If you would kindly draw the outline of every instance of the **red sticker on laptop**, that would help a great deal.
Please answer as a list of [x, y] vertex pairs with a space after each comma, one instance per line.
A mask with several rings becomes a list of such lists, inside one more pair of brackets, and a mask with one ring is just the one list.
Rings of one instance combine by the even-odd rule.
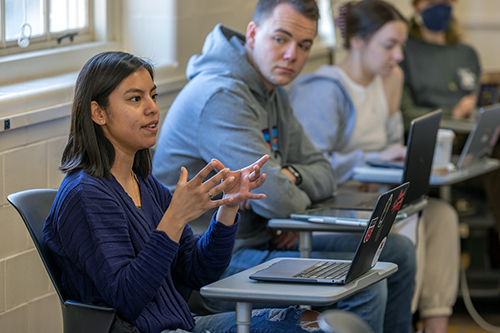
[[404, 199], [405, 194], [407, 189], [400, 191], [398, 198], [394, 201], [394, 203], [392, 209], [393, 214], [395, 211], [400, 209]]
[[378, 218], [378, 217], [374, 218], [370, 221], [370, 223], [369, 228], [368, 229], [363, 240], [363, 244], [364, 243], [368, 242], [372, 235], [376, 224], [377, 224]]

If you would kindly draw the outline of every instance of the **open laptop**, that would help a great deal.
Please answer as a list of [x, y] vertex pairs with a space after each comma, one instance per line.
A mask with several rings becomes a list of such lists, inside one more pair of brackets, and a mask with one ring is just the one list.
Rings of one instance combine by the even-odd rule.
[[483, 162], [485, 158], [490, 157], [494, 147], [496, 144], [500, 134], [500, 104], [496, 104], [487, 107], [481, 108], [472, 129], [467, 138], [467, 140], [460, 155], [452, 156], [452, 163], [459, 169], [478, 163]]
[[[415, 119], [411, 123], [408, 137], [407, 154], [403, 164], [403, 173], [402, 182], [410, 182], [410, 187], [398, 218], [404, 218], [416, 211], [420, 211], [426, 204], [426, 199], [429, 189], [429, 181], [437, 135], [441, 118], [441, 110], [438, 110]], [[305, 211], [291, 214], [291, 219], [312, 222], [336, 224], [365, 227], [368, 221], [370, 213], [378, 200], [378, 193], [349, 192], [347, 193], [340, 193], [336, 196], [325, 201], [317, 203]]]
[[280, 260], [266, 268], [256, 272], [249, 277], [252, 279], [261, 281], [286, 282], [327, 283], [345, 284], [350, 282], [367, 272], [376, 264], [386, 242], [388, 236], [397, 214], [402, 204], [410, 183], [405, 183], [385, 193], [380, 195], [370, 218], [370, 223], [366, 226], [352, 261], [346, 260], [301, 259], [285, 258]]

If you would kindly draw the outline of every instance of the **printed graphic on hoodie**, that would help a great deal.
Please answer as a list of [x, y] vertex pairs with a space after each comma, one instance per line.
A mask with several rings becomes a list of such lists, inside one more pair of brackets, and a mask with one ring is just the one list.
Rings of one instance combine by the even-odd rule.
[[276, 125], [272, 130], [272, 142], [271, 144], [271, 139], [269, 133], [269, 129], [266, 129], [262, 131], [264, 136], [264, 138], [268, 146], [271, 150], [276, 151], [278, 150], [278, 130]]

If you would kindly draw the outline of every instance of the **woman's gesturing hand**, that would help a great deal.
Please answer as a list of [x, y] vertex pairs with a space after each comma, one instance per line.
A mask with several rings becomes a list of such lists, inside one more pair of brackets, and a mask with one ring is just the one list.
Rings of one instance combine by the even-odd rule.
[[[269, 157], [268, 155], [265, 155], [257, 161], [246, 167], [236, 171], [230, 171], [223, 179], [228, 179], [234, 176], [234, 180], [230, 182], [226, 188], [225, 187], [223, 198], [224, 200], [232, 198], [232, 200], [226, 203], [227, 206], [234, 207], [238, 206], [243, 201], [249, 199], [261, 199], [267, 196], [264, 194], [251, 193], [251, 191], [263, 185], [266, 175], [261, 173], [261, 167], [265, 164]], [[223, 166], [221, 162], [216, 168], [216, 170], [222, 170]]]
[[[251, 199], [260, 199], [265, 198], [265, 194], [261, 194], [251, 193], [251, 191], [261, 186], [265, 180], [265, 174], [261, 174], [261, 168], [268, 159], [269, 155], [265, 155], [251, 165], [236, 171], [230, 172], [225, 176], [225, 179], [233, 179], [226, 187], [223, 194], [223, 200], [231, 200], [220, 207], [217, 213], [217, 220], [224, 224], [229, 225], [233, 224], [235, 221], [236, 214], [241, 203], [247, 202]], [[216, 167], [216, 170], [220, 170], [224, 167], [222, 163]]]
[[[164, 230], [172, 240], [178, 241], [186, 224], [200, 216], [209, 209], [227, 205], [229, 209], [218, 213], [218, 220], [226, 224], [233, 223], [239, 203], [246, 199], [261, 199], [266, 196], [263, 194], [256, 194], [249, 192], [261, 186], [265, 179], [265, 174], [260, 174], [260, 169], [264, 163], [268, 160], [269, 156], [265, 155], [257, 161], [249, 166], [237, 171], [230, 171], [219, 161], [215, 159], [208, 164], [192, 179], [188, 182], [188, 172], [183, 166], [181, 169], [181, 174], [174, 193], [171, 202], [160, 223], [157, 229]], [[203, 183], [203, 181], [210, 173], [214, 168], [218, 173]], [[224, 192], [223, 198], [218, 200], [211, 199], [221, 192]]]

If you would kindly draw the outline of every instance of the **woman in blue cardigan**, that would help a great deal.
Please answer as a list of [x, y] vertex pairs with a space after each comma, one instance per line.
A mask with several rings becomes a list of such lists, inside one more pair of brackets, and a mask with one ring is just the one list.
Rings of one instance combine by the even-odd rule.
[[[259, 170], [269, 157], [263, 157], [248, 167], [232, 172], [214, 159], [187, 183], [187, 171], [183, 168], [173, 196], [151, 173], [151, 160], [149, 148], [155, 145], [159, 115], [152, 65], [137, 57], [123, 52], [109, 52], [96, 55], [86, 63], [78, 76], [72, 112], [69, 140], [63, 153], [61, 170], [66, 173], [44, 227], [44, 237], [63, 273], [63, 285], [70, 298], [93, 304], [104, 303], [116, 309], [119, 317], [132, 324], [129, 331], [152, 332], [175, 330], [201, 332], [229, 332], [235, 329], [234, 313], [193, 317], [185, 301], [175, 287], [179, 285], [194, 289], [217, 280], [229, 264], [238, 227], [238, 206], [244, 199], [264, 199], [265, 195], [250, 192], [263, 184], [265, 177]], [[269, 323], [264, 315], [255, 319], [254, 324], [287, 331], [286, 323], [297, 324], [303, 309], [283, 309], [286, 320]], [[188, 223], [209, 209], [219, 207], [207, 232], [201, 237], [194, 236]], [[211, 178], [204, 180], [213, 168], [219, 172]], [[221, 200], [212, 199], [221, 192]]]

